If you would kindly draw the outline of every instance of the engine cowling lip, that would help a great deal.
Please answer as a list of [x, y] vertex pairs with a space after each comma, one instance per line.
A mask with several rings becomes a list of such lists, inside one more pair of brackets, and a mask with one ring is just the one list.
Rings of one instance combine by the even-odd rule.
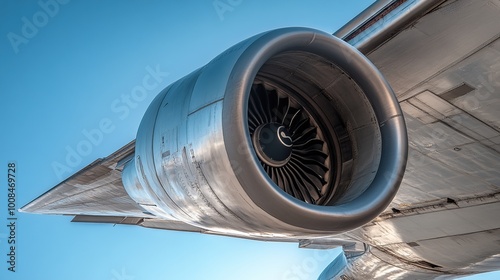
[[[308, 28], [286, 28], [271, 31], [248, 39], [253, 40], [244, 51], [233, 68], [225, 94], [223, 114], [223, 136], [229, 158], [243, 168], [234, 172], [242, 187], [256, 205], [276, 218], [291, 225], [315, 231], [341, 232], [357, 227], [373, 219], [386, 208], [396, 193], [406, 166], [407, 148], [407, 139], [403, 116], [391, 88], [373, 64], [356, 50], [346, 43], [326, 33]], [[372, 105], [380, 125], [383, 143], [382, 157], [379, 170], [369, 189], [357, 198], [341, 205], [327, 206], [318, 206], [304, 203], [287, 195], [273, 184], [264, 171], [252, 149], [251, 139], [249, 139], [246, 115], [249, 90], [256, 75], [263, 64], [272, 56], [287, 51], [302, 51], [314, 53], [334, 61], [336, 65], [357, 81], [362, 81], [358, 84], [366, 94]]]

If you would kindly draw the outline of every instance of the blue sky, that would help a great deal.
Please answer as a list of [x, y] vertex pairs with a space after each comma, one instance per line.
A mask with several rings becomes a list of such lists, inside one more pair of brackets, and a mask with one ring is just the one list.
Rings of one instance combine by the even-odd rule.
[[[25, 1], [0, 1], [0, 119], [2, 130], [0, 141], [0, 166], [6, 172], [8, 162], [15, 161], [17, 165], [17, 208], [25, 204], [97, 158], [108, 155], [134, 138], [141, 118], [150, 102], [161, 89], [209, 61], [218, 54], [239, 41], [265, 30], [289, 26], [311, 27], [332, 33], [369, 5], [371, 1], [253, 1], [245, 0], [169, 1], [85, 1], [53, 0]], [[105, 279], [109, 280], [172, 279], [285, 279], [291, 272], [298, 279], [313, 279], [334, 257], [339, 250], [323, 252], [298, 249], [296, 244], [267, 243], [222, 237], [148, 229], [137, 227], [70, 223], [71, 217], [17, 214], [16, 273], [7, 271], [7, 226], [0, 227], [0, 279]], [[112, 128], [90, 152], [66, 170], [54, 170], [56, 163], [64, 163], [68, 150], [75, 149], [85, 137], [82, 131], [96, 129], [103, 119], [109, 120]], [[140, 101], [128, 102], [124, 99], [152, 70], [163, 73], [155, 78], [155, 85]], [[7, 190], [0, 192], [0, 222], [7, 224]], [[477, 276], [469, 279], [493, 279], [486, 276]], [[117, 110], [118, 105], [125, 106], [127, 110]]]

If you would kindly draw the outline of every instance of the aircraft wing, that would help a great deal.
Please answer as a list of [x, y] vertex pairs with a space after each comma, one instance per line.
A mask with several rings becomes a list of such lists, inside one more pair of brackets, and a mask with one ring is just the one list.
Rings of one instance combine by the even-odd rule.
[[500, 269], [500, 151], [500, 0], [459, 1], [378, 1], [335, 34], [355, 46], [370, 58], [392, 85], [403, 110], [408, 129], [409, 149], [408, 164], [400, 190], [390, 206], [375, 220], [340, 237], [364, 243], [365, 247], [353, 254], [340, 255], [323, 273], [319, 279], [445, 279]]
[[[135, 141], [80, 171], [22, 208], [26, 212], [73, 215], [75, 222], [95, 222], [136, 225], [154, 228], [208, 233], [262, 240], [297, 242], [301, 248], [327, 248], [342, 246], [344, 251], [321, 275], [319, 279], [445, 279], [500, 269], [500, 129], [500, 0], [379, 0], [334, 34], [366, 54], [394, 88], [396, 100], [379, 72], [356, 50], [330, 35], [303, 28], [275, 30], [252, 37], [229, 49], [206, 65], [169, 86], [156, 97], [142, 121]], [[409, 157], [401, 187], [393, 200], [405, 162], [406, 137], [398, 101], [405, 116], [409, 142]], [[297, 115], [301, 121], [295, 128], [298, 146], [288, 142], [293, 135], [282, 126], [273, 126], [279, 118], [290, 125]], [[266, 149], [264, 128], [271, 131], [280, 154]], [[323, 130], [333, 129], [339, 142], [323, 140]], [[339, 168], [331, 168], [336, 161], [325, 161], [330, 154], [337, 156]], [[349, 121], [345, 127], [336, 114], [330, 105]], [[311, 52], [282, 51], [283, 45]], [[352, 183], [347, 191], [347, 181], [334, 179], [338, 171], [339, 178], [349, 177]], [[371, 107], [365, 96], [365, 90], [377, 106]], [[292, 159], [292, 145], [301, 160]], [[249, 140], [250, 126], [257, 136]], [[308, 114], [313, 109], [323, 113]]]
[[159, 219], [142, 208], [130, 198], [123, 186], [121, 176], [124, 164], [129, 161], [135, 147], [135, 141], [132, 141], [107, 157], [98, 159], [43, 194], [20, 209], [23, 212], [32, 212], [42, 214], [49, 214], [74, 216], [71, 222], [94, 223], [108, 223], [140, 226], [150, 228], [195, 232], [206, 232], [202, 229], [175, 220]]

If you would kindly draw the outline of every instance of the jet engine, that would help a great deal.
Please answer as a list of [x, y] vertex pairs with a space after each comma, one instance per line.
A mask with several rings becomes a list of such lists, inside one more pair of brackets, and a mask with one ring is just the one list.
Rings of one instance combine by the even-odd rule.
[[379, 71], [356, 49], [332, 35], [308, 28], [285, 28], [262, 33], [233, 46], [202, 67], [167, 87], [157, 96], [149, 107], [138, 129], [134, 158], [125, 165], [122, 174], [123, 183], [129, 196], [149, 213], [167, 220], [180, 221], [216, 233], [238, 236], [269, 237], [291, 237], [332, 234], [351, 230], [372, 220], [387, 207], [397, 192], [405, 169], [407, 154], [407, 136], [403, 116], [394, 93]]

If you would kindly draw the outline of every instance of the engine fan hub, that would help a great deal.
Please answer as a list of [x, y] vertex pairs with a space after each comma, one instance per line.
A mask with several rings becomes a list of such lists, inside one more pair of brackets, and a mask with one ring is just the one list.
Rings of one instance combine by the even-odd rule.
[[287, 128], [283, 125], [278, 123], [273, 122], [271, 123], [264, 124], [258, 127], [253, 135], [252, 140], [258, 156], [264, 163], [274, 167], [280, 167], [286, 164], [289, 160], [292, 154], [292, 148], [293, 144], [291, 136]]

